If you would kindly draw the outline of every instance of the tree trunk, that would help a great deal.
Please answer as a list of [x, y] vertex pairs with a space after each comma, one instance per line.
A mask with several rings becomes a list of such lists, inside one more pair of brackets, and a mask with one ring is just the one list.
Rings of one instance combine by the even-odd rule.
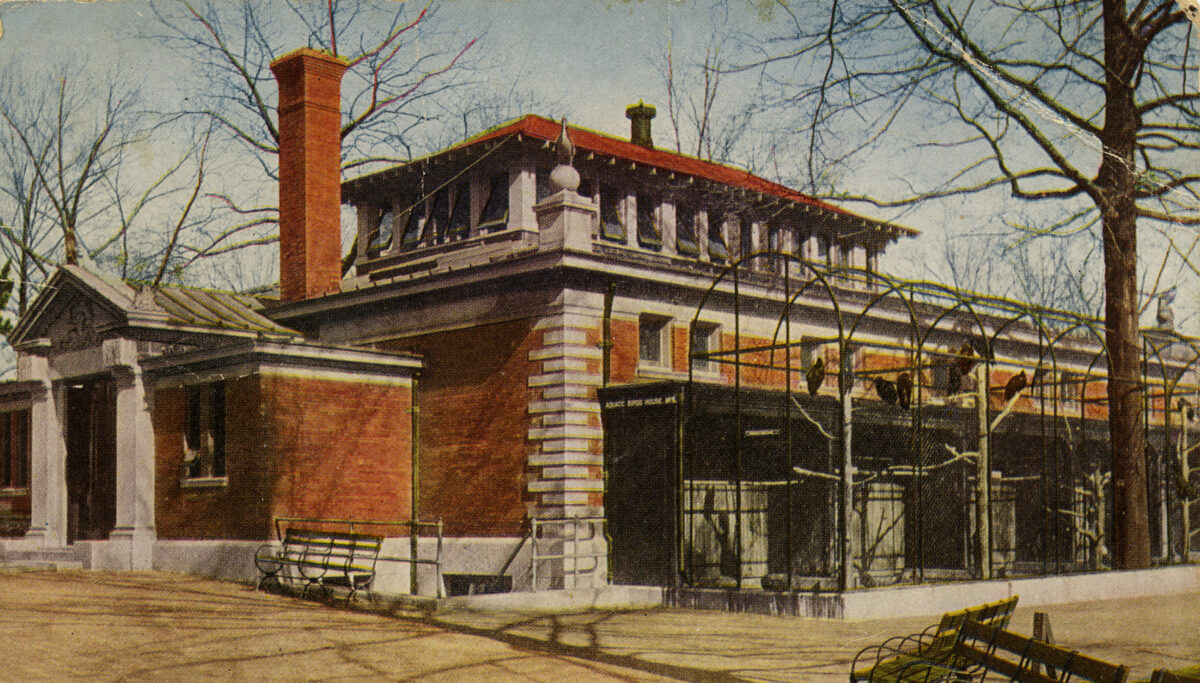
[[1101, 136], [1103, 155], [1095, 183], [1095, 198], [1101, 210], [1105, 272], [1106, 341], [1108, 349], [1108, 396], [1110, 435], [1113, 459], [1114, 505], [1114, 562], [1117, 569], [1138, 569], [1150, 566], [1150, 543], [1146, 487], [1144, 427], [1142, 422], [1141, 351], [1138, 320], [1136, 229], [1137, 225], [1135, 146], [1137, 126], [1133, 81], [1143, 48], [1128, 26], [1123, 0], [1103, 0], [1106, 76], [1106, 103], [1104, 127]]
[[78, 263], [78, 251], [75, 231], [73, 226], [66, 226], [64, 229], [64, 260], [66, 264], [75, 265]]

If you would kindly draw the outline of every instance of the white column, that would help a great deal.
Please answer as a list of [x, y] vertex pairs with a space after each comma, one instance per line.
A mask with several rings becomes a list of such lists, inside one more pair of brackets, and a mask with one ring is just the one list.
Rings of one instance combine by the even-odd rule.
[[112, 367], [116, 388], [116, 479], [117, 497], [115, 526], [109, 537], [111, 545], [105, 559], [117, 565], [113, 569], [147, 570], [152, 568], [153, 545], [156, 538], [154, 511], [155, 482], [154, 433], [141, 370], [136, 361], [135, 343], [130, 340], [107, 340], [105, 344], [105, 356], [120, 363]]
[[677, 232], [675, 205], [665, 201], [660, 203], [656, 210], [661, 236], [663, 253], [670, 255], [678, 255]]
[[30, 434], [31, 463], [30, 480], [31, 508], [31, 526], [25, 538], [36, 547], [64, 547], [67, 541], [66, 447], [63, 426], [65, 411], [62, 401], [57, 400], [51, 381], [47, 353], [49, 349], [49, 340], [37, 340], [18, 349], [18, 379], [40, 382], [31, 397]]
[[509, 209], [509, 219], [508, 228], [533, 230], [537, 230], [537, 219], [534, 212], [533, 207], [536, 202], [536, 179], [535, 170], [532, 164], [514, 166], [510, 174]]

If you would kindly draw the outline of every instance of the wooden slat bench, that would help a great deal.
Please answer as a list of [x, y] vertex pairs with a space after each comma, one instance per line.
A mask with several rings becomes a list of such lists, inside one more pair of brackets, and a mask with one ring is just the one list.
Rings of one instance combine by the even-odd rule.
[[381, 536], [353, 533], [325, 531], [299, 528], [289, 528], [281, 544], [264, 544], [255, 552], [255, 563], [262, 575], [258, 583], [260, 589], [265, 585], [281, 586], [284, 581], [302, 584], [302, 595], [306, 596], [310, 589], [320, 589], [324, 597], [329, 597], [331, 587], [348, 589], [346, 600], [351, 600], [357, 591], [366, 590], [370, 596], [371, 585], [375, 576], [375, 567], [384, 540]]
[[[913, 661], [934, 662], [942, 661], [949, 665], [953, 665], [952, 657], [954, 644], [958, 639], [961, 626], [967, 619], [1000, 627], [1007, 626], [1016, 607], [1019, 596], [1015, 595], [1004, 599], [946, 613], [939, 622], [916, 634], [893, 637], [880, 644], [863, 649], [855, 656], [850, 677], [852, 683], [863, 681], [910, 681], [898, 675]], [[912, 675], [917, 676], [919, 672], [913, 671]], [[924, 680], [918, 677], [910, 680]]]
[[999, 674], [999, 680], [1020, 681], [1024, 683], [1065, 683], [1069, 681], [1085, 681], [1091, 683], [1126, 683], [1129, 673], [1128, 667], [1114, 664], [1065, 648], [1014, 633], [997, 627], [968, 620], [963, 622], [948, 665], [945, 659], [935, 662], [910, 661], [898, 674], [898, 680], [913, 681], [944, 681], [985, 680], [991, 673]]

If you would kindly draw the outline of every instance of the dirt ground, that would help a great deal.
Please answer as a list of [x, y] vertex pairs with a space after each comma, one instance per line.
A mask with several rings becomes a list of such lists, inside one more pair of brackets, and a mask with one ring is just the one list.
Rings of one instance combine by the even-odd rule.
[[[247, 586], [176, 574], [74, 571], [0, 571], [0, 680], [47, 680], [71, 677], [106, 680], [262, 680], [600, 681], [617, 680], [767, 681], [845, 681], [853, 653], [888, 636], [920, 630], [930, 619], [898, 619], [848, 622], [666, 609], [545, 614], [459, 611], [436, 615], [382, 614], [336, 608], [253, 590]], [[1200, 594], [1192, 594], [1046, 607], [1057, 642], [1101, 658], [1132, 665], [1136, 678], [1157, 667], [1179, 667], [1200, 661]], [[1030, 633], [1033, 609], [1018, 609], [1010, 629]]]

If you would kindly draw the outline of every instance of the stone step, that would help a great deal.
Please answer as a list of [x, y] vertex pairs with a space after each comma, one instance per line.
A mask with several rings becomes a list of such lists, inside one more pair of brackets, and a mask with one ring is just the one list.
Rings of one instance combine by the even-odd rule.
[[81, 554], [76, 548], [70, 547], [63, 548], [19, 549], [11, 549], [0, 552], [0, 567], [9, 568], [56, 569], [85, 568], [85, 563]]
[[48, 561], [26, 560], [0, 560], [0, 570], [25, 570], [29, 571], [46, 570], [83, 569], [83, 563], [79, 561]]

